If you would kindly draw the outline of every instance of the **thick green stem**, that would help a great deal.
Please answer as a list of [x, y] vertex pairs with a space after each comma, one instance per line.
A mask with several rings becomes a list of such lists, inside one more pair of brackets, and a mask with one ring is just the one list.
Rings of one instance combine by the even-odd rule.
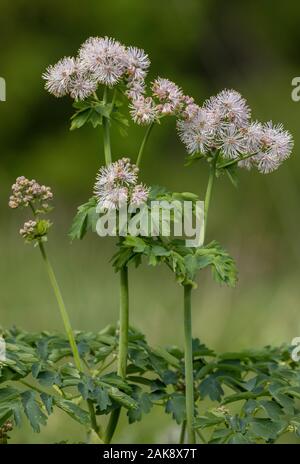
[[125, 265], [120, 272], [120, 323], [119, 346], [118, 369], [118, 375], [124, 378], [126, 377], [127, 360], [128, 348], [128, 340], [129, 318], [129, 301], [128, 278], [128, 269]]
[[[196, 442], [195, 437], [195, 432], [193, 427], [194, 417], [194, 389], [193, 366], [192, 335], [192, 325], [191, 302], [192, 287], [189, 285], [184, 285], [184, 322], [185, 344], [185, 371], [186, 393], [186, 417], [188, 440], [189, 444], [193, 444]], [[204, 241], [205, 239], [209, 210], [216, 173], [216, 165], [219, 153], [216, 151], [211, 163], [208, 183], [205, 196], [204, 209]]]
[[99, 427], [97, 423], [97, 420], [94, 407], [92, 400], [87, 400], [87, 403], [89, 410], [91, 421], [91, 425], [93, 430], [99, 435]]
[[184, 444], [185, 437], [186, 427], [186, 421], [183, 421], [181, 428], [179, 442], [179, 444]]
[[[128, 271], [127, 266], [124, 266], [120, 272], [120, 330], [119, 343], [118, 366], [118, 374], [122, 377], [126, 376], [128, 345], [128, 336], [129, 314]], [[120, 415], [121, 408], [117, 408], [111, 413], [105, 433], [104, 442], [108, 444], [110, 443], [118, 423]], [[111, 152], [110, 135], [109, 120], [104, 117], [103, 119], [104, 145], [105, 160], [107, 167], [112, 161]], [[103, 102], [107, 103], [107, 88], [104, 89]], [[116, 91], [113, 97], [112, 105], [114, 105], [116, 96]]]
[[208, 214], [212, 195], [212, 191], [214, 184], [216, 173], [216, 164], [218, 156], [218, 152], [212, 161], [210, 166], [210, 170], [207, 188], [206, 191], [204, 203], [204, 241], [205, 239], [206, 231], [208, 218]]
[[[128, 276], [128, 269], [125, 265], [120, 272], [120, 317], [119, 340], [118, 367], [117, 371], [119, 376], [123, 378], [126, 377], [128, 346], [129, 315], [129, 299]], [[121, 408], [117, 408], [111, 413], [109, 421], [107, 427], [105, 435], [105, 443], [109, 444], [111, 441], [117, 426], [120, 416]]]
[[145, 135], [142, 141], [139, 151], [137, 159], [136, 164], [139, 168], [141, 161], [144, 151], [146, 145], [153, 127], [154, 126], [154, 122], [152, 122], [148, 127], [146, 131]]
[[[103, 136], [104, 146], [105, 164], [108, 166], [112, 161], [111, 151], [110, 134], [110, 123], [108, 118], [104, 117], [103, 118]], [[103, 103], [106, 104], [107, 102], [107, 89], [105, 86], [103, 97]]]
[[64, 302], [59, 286], [57, 282], [56, 277], [50, 262], [47, 256], [44, 245], [40, 240], [39, 246], [46, 268], [59, 308], [67, 336], [68, 336], [69, 341], [73, 355], [75, 364], [78, 370], [82, 372], [82, 369], [80, 357], [71, 325], [70, 321]]
[[111, 109], [110, 114], [113, 110], [116, 102], [117, 94], [117, 89], [115, 89], [113, 93], [113, 95], [111, 103]]
[[192, 338], [191, 306], [191, 297], [192, 287], [189, 285], [184, 285], [184, 324], [185, 346], [185, 382], [186, 388], [185, 392], [186, 400], [186, 416], [187, 426], [188, 444], [195, 444], [195, 434], [193, 426], [194, 418], [194, 389], [193, 366]]
[[104, 443], [106, 444], [110, 444], [115, 431], [119, 420], [121, 409], [122, 408], [118, 408], [114, 410], [113, 410], [110, 416], [107, 427], [105, 433]]
[[211, 199], [215, 176], [215, 168], [211, 165], [208, 183], [205, 197], [204, 208], [204, 240], [205, 238], [207, 226], [208, 214]]

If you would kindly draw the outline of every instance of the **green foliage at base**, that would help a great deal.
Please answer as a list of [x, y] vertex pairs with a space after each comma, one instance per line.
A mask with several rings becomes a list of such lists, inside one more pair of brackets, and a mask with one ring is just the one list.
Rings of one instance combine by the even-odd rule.
[[[79, 372], [71, 361], [71, 352], [67, 339], [63, 336], [46, 332], [38, 333], [28, 333], [18, 329], [6, 330], [3, 334], [6, 344], [6, 360], [0, 363], [0, 428], [10, 420], [18, 427], [26, 417], [35, 432], [39, 432], [58, 407], [89, 430], [91, 426], [86, 401], [91, 401], [99, 419], [121, 405], [126, 409], [129, 423], [140, 421], [144, 415], [150, 413], [153, 406], [158, 404], [178, 424], [182, 424], [186, 419], [185, 406], [184, 353], [179, 347], [153, 348], [148, 345], [143, 334], [131, 327], [129, 337], [129, 358], [126, 380], [116, 374], [116, 364], [118, 341], [118, 330], [110, 326], [97, 333], [76, 333], [76, 341], [85, 366], [85, 373]], [[291, 432], [300, 437], [300, 366], [291, 359], [289, 348], [285, 347], [278, 348], [266, 347], [261, 350], [253, 350], [217, 355], [195, 338], [193, 342], [195, 400], [195, 429], [201, 441], [212, 443], [268, 443], [276, 441], [280, 435]], [[202, 402], [208, 398], [212, 404], [208, 407]]]

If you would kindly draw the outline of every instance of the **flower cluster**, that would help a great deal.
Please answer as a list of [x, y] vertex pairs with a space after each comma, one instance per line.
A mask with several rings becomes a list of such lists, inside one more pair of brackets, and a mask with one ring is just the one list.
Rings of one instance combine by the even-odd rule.
[[128, 158], [122, 158], [106, 167], [102, 167], [98, 173], [94, 189], [94, 192], [98, 200], [98, 203], [101, 208], [110, 210], [117, 209], [128, 203], [131, 206], [138, 207], [147, 201], [149, 192], [148, 188], [142, 184], [138, 184], [138, 174], [139, 170], [137, 166], [131, 163]]
[[158, 111], [163, 115], [168, 115], [173, 114], [181, 107], [183, 99], [183, 93], [181, 89], [177, 85], [171, 81], [167, 79], [158, 77], [152, 84], [152, 88], [153, 96], [159, 100]]
[[39, 219], [39, 215], [48, 213], [51, 209], [48, 203], [49, 200], [52, 200], [53, 196], [51, 189], [45, 185], [41, 185], [34, 179], [30, 180], [23, 176], [20, 176], [12, 186], [12, 194], [9, 200], [9, 206], [14, 209], [21, 207], [26, 207], [30, 206], [34, 216], [34, 220], [30, 220], [26, 221], [20, 231], [20, 235], [24, 238], [26, 242], [41, 241], [46, 241], [48, 231], [51, 226], [50, 221], [43, 219]]
[[52, 94], [57, 97], [69, 95], [76, 100], [83, 100], [90, 96], [96, 91], [99, 84], [105, 85], [111, 87], [122, 81], [126, 83], [128, 95], [134, 97], [143, 93], [144, 89], [144, 81], [150, 62], [148, 57], [143, 50], [133, 47], [126, 47], [114, 39], [106, 37], [90, 37], [81, 45], [77, 57], [66, 57], [62, 59], [56, 64], [48, 67], [42, 78], [46, 81], [45, 88]]
[[12, 186], [12, 194], [9, 200], [9, 206], [14, 209], [20, 207], [26, 207], [30, 205], [33, 206], [37, 202], [38, 204], [39, 212], [45, 212], [45, 213], [49, 211], [49, 206], [47, 202], [53, 198], [53, 195], [50, 188], [44, 185], [41, 185], [34, 180], [35, 179], [30, 180], [23, 176], [20, 176]]
[[164, 78], [159, 77], [151, 84], [152, 96], [146, 97], [142, 91], [139, 95], [136, 91], [135, 95], [129, 95], [131, 101], [130, 108], [131, 115], [134, 122], [140, 125], [145, 125], [153, 123], [158, 119], [167, 116], [175, 115], [175, 116], [188, 118], [193, 117], [198, 110], [198, 106], [194, 102], [192, 98], [184, 95], [181, 89], [173, 82]]
[[28, 220], [30, 221], [25, 222], [23, 226], [20, 230], [19, 232], [22, 237], [28, 242], [34, 240], [34, 239], [36, 235], [37, 221], [33, 220]]
[[237, 165], [249, 169], [255, 165], [261, 173], [268, 173], [277, 169], [283, 161], [290, 156], [293, 146], [293, 140], [291, 134], [283, 128], [281, 124], [275, 125], [271, 122], [264, 124], [257, 122], [251, 122], [251, 112], [244, 98], [237, 92], [233, 90], [224, 90], [216, 96], [212, 97], [204, 103], [202, 107], [194, 108], [194, 114], [189, 116], [183, 113], [183, 117], [178, 120], [177, 125], [180, 137], [190, 154], [199, 153], [203, 155], [209, 155], [213, 150], [218, 150], [225, 159], [240, 160]]
[[150, 61], [148, 55], [141, 49], [134, 47], [127, 47], [127, 74], [126, 79], [127, 89], [126, 93], [129, 98], [134, 100], [139, 97], [145, 93], [145, 78], [147, 74], [150, 65]]
[[152, 96], [146, 96], [146, 89], [145, 80], [150, 64], [149, 56], [141, 49], [132, 46], [126, 47], [114, 39], [107, 37], [90, 37], [80, 47], [77, 57], [65, 57], [54, 65], [49, 66], [42, 78], [46, 81], [45, 87], [50, 93], [57, 97], [69, 95], [77, 101], [84, 100], [96, 92], [99, 84], [112, 87], [120, 83], [125, 84], [125, 93], [130, 101], [130, 111], [133, 119], [137, 124], [144, 125], [150, 124], [160, 117], [173, 114], [184, 110], [185, 106], [189, 106], [189, 112], [192, 99], [184, 96], [182, 91], [175, 83], [163, 78], [157, 78], [152, 84]]
[[134, 122], [140, 125], [148, 125], [154, 122], [158, 118], [158, 113], [156, 105], [151, 97], [147, 97], [140, 95], [131, 100], [131, 104], [129, 106], [131, 115]]
[[28, 243], [36, 241], [46, 241], [47, 239], [47, 234], [51, 225], [50, 221], [46, 220], [38, 219], [40, 220], [30, 220], [25, 222], [22, 228], [21, 228], [19, 232], [20, 234], [25, 240]]
[[180, 137], [190, 154], [199, 153], [205, 156], [217, 150], [224, 158], [238, 160], [238, 166], [249, 169], [254, 166], [262, 173], [268, 173], [277, 169], [282, 162], [290, 156], [293, 146], [292, 136], [280, 125], [275, 125], [271, 122], [264, 124], [257, 122], [251, 122], [251, 111], [245, 99], [235, 90], [224, 90], [209, 99], [200, 107], [173, 82], [160, 76], [151, 83], [151, 96], [146, 91], [145, 79], [151, 62], [144, 50], [132, 46], [127, 47], [112, 38], [91, 37], [82, 44], [76, 58], [68, 57], [62, 59], [55, 65], [49, 67], [43, 77], [46, 81], [46, 90], [58, 97], [68, 94], [76, 100], [83, 100], [95, 92], [99, 84], [111, 87], [121, 83], [121, 88], [129, 99], [129, 109], [133, 121], [140, 125], [149, 125], [165, 116], [174, 115], [177, 119], [177, 126]]

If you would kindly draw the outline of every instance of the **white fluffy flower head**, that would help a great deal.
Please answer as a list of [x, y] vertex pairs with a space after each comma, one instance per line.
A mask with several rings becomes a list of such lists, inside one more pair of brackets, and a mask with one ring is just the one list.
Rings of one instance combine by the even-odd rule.
[[137, 98], [132, 100], [130, 107], [130, 113], [135, 123], [142, 125], [148, 125], [155, 121], [157, 117], [157, 109], [153, 100], [151, 97], [145, 97], [141, 95]]
[[181, 141], [185, 144], [187, 151], [191, 154], [199, 152], [199, 153], [206, 154], [209, 150], [213, 148], [213, 134], [210, 122], [210, 116], [207, 110], [203, 108], [198, 107], [193, 118], [189, 120], [179, 120], [177, 123], [177, 127]]
[[84, 100], [93, 94], [97, 89], [97, 83], [93, 77], [93, 76], [86, 74], [88, 73], [77, 72], [72, 79], [69, 88], [70, 96], [76, 101], [80, 101]]
[[259, 142], [258, 153], [254, 158], [260, 172], [264, 174], [272, 172], [278, 168], [284, 160], [286, 160], [291, 154], [294, 145], [292, 135], [283, 128], [282, 124], [274, 125], [271, 121], [262, 126], [262, 131]]
[[126, 48], [114, 39], [106, 37], [103, 38], [99, 37], [91, 37], [82, 45], [79, 51], [79, 59], [83, 68], [92, 73], [97, 82], [108, 86], [112, 86], [118, 83], [125, 71], [126, 63]]
[[57, 97], [61, 97], [67, 95], [70, 89], [70, 85], [72, 81], [72, 77], [76, 71], [76, 60], [71, 57], [65, 57], [54, 65], [50, 65], [42, 76], [42, 78], [46, 81], [45, 86], [46, 90], [50, 93]]
[[153, 96], [159, 100], [160, 104], [157, 108], [159, 112], [163, 115], [169, 115], [174, 114], [182, 107], [183, 99], [183, 93], [181, 89], [173, 82], [169, 80], [164, 78], [158, 77], [152, 84], [152, 88]]
[[131, 193], [131, 195], [130, 204], [135, 207], [138, 207], [146, 203], [147, 200], [149, 195], [149, 188], [142, 184], [137, 184], [133, 189]]
[[205, 105], [207, 109], [211, 112], [213, 116], [221, 119], [225, 123], [235, 124], [238, 127], [244, 127], [248, 125], [251, 116], [251, 112], [248, 106], [246, 101], [240, 94], [240, 93], [234, 90], [229, 90], [225, 89], [215, 96], [210, 98]]
[[141, 77], [145, 77], [147, 71], [150, 65], [150, 60], [148, 56], [143, 49], [140, 49], [136, 47], [129, 46], [126, 50], [127, 57], [126, 58], [126, 65], [128, 74], [137, 78]]
[[182, 95], [183, 95], [181, 89], [173, 82], [169, 80], [164, 78], [159, 77], [152, 83], [152, 87], [153, 95], [157, 97], [161, 102], [166, 101], [178, 100], [181, 99]]
[[149, 189], [142, 184], [137, 184], [138, 171], [138, 167], [130, 162], [129, 158], [122, 158], [106, 167], [102, 167], [97, 175], [94, 192], [98, 200], [98, 203], [101, 208], [109, 209], [118, 209], [124, 204], [128, 203], [136, 207], [142, 204], [147, 200], [149, 193]]
[[202, 108], [198, 107], [193, 100], [186, 96], [183, 99], [185, 105], [181, 113], [181, 117], [177, 123], [179, 134], [189, 154], [199, 153], [207, 155], [215, 149], [219, 150], [219, 155], [237, 161], [239, 167], [250, 169], [256, 166], [260, 172], [265, 174], [273, 171], [279, 167], [283, 161], [289, 157], [293, 148], [293, 140], [291, 134], [280, 124], [275, 125], [271, 122], [264, 124], [256, 121], [250, 122], [251, 111], [245, 99], [237, 92], [233, 90], [224, 90], [217, 95], [206, 100]]
[[225, 158], [235, 159], [243, 155], [247, 152], [246, 139], [242, 131], [238, 129], [235, 125], [229, 125], [223, 128], [219, 135], [219, 143], [218, 147], [222, 152]]
[[[138, 172], [139, 170], [137, 166], [132, 164], [131, 163], [129, 158], [123, 158], [106, 167], [102, 167], [99, 172], [97, 176], [97, 180], [95, 188], [104, 186], [109, 185], [124, 185], [126, 186], [131, 185], [135, 185], [137, 181]], [[95, 190], [96, 194], [98, 192]]]

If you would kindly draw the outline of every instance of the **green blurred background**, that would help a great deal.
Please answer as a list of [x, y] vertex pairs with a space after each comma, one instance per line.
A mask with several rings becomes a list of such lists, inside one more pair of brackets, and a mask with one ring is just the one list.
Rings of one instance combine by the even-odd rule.
[[[291, 100], [291, 79], [300, 74], [300, 3], [293, 1], [255, 0], [249, 1], [185, 0], [152, 1], [130, 0], [101, 1], [47, 0], [1, 0], [0, 30], [1, 38], [0, 74], [7, 81], [7, 101], [0, 104], [0, 134], [1, 148], [0, 171], [0, 325], [7, 327], [17, 324], [28, 330], [62, 330], [56, 304], [37, 250], [23, 244], [17, 232], [26, 214], [8, 210], [7, 202], [11, 185], [17, 175], [25, 175], [53, 187], [55, 194], [55, 212], [51, 215], [55, 225], [51, 233], [48, 249], [57, 272], [75, 329], [96, 330], [116, 321], [118, 316], [118, 280], [109, 263], [115, 244], [114, 239], [101, 239], [91, 234], [82, 241], [71, 244], [67, 233], [77, 206], [90, 197], [96, 172], [103, 161], [101, 131], [89, 127], [69, 132], [69, 119], [72, 113], [70, 100], [51, 97], [43, 88], [41, 74], [49, 64], [66, 55], [75, 54], [80, 44], [91, 35], [110, 35], [125, 43], [144, 48], [149, 54], [152, 62], [150, 78], [160, 75], [174, 81], [199, 102], [226, 87], [238, 90], [246, 97], [253, 111], [253, 118], [283, 122], [295, 137], [294, 155], [275, 173], [265, 176], [255, 172], [240, 171], [240, 185], [237, 191], [224, 177], [217, 183], [210, 212], [209, 237], [218, 240], [236, 259], [241, 274], [237, 289], [219, 288], [208, 273], [202, 273], [198, 289], [194, 294], [194, 334], [215, 350], [232, 350], [289, 342], [300, 333], [299, 296], [299, 275], [300, 253], [299, 236], [300, 166], [298, 151], [300, 104]], [[182, 292], [167, 269], [141, 267], [130, 272], [131, 308], [131, 323], [147, 334], [150, 343], [156, 345], [182, 343]], [[207, 178], [206, 165], [199, 163], [190, 168], [184, 167], [185, 150], [175, 134], [175, 122], [171, 118], [154, 130], [144, 158], [141, 175], [144, 183], [164, 185], [177, 191], [193, 191], [203, 196]], [[123, 442], [163, 442], [177, 432], [170, 420], [154, 410], [143, 423], [127, 428], [125, 419], [116, 440]], [[50, 426], [39, 435], [33, 434], [26, 425], [13, 434], [13, 442], [50, 442], [66, 439], [79, 440], [81, 432], [63, 415], [57, 414], [50, 421]], [[131, 127], [128, 139], [113, 133], [113, 153], [115, 157], [126, 155], [135, 158], [144, 128]]]

